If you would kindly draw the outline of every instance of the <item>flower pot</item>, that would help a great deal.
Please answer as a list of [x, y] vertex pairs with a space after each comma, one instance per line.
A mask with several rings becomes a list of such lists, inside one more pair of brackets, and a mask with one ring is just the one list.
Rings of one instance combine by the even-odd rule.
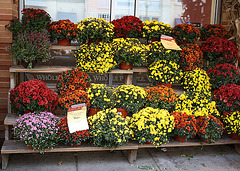
[[161, 86], [167, 86], [169, 88], [173, 87], [172, 86], [172, 84], [168, 83], [158, 83], [159, 88]]
[[96, 42], [96, 44], [100, 44], [98, 43], [102, 41], [100, 39], [94, 40], [95, 39], [91, 39], [87, 41], [88, 46], [89, 45], [93, 43], [94, 42]]
[[153, 144], [151, 142], [147, 141], [144, 143], [149, 144]]
[[206, 143], [210, 143], [210, 140], [206, 140], [202, 138], [201, 137], [201, 141]]
[[234, 134], [229, 134], [230, 138], [235, 139], [240, 139], [240, 135]]
[[32, 63], [32, 67], [29, 67], [30, 62], [26, 62], [23, 60], [21, 60], [21, 65], [25, 68], [30, 68], [28, 69], [35, 68], [33, 67], [37, 64], [37, 60], [33, 60]]
[[99, 111], [101, 110], [98, 108], [89, 108], [88, 112], [88, 116], [93, 116], [94, 115]]
[[78, 144], [71, 144], [72, 147], [80, 147], [83, 143], [82, 141], [81, 144], [77, 145]]
[[120, 115], [121, 114], [125, 119], [127, 115], [128, 117], [128, 113], [126, 109], [118, 108], [117, 107], [117, 111]]
[[70, 46], [71, 42], [72, 41], [66, 38], [64, 39], [57, 39], [58, 43], [58, 45], [66, 46]]
[[120, 69], [127, 70], [131, 70], [133, 66], [133, 64], [131, 64], [127, 65], [127, 62], [124, 62], [120, 64]]
[[186, 137], [182, 137], [178, 135], [176, 135], [175, 140], [177, 140], [179, 142], [186, 142], [187, 140], [187, 138]]

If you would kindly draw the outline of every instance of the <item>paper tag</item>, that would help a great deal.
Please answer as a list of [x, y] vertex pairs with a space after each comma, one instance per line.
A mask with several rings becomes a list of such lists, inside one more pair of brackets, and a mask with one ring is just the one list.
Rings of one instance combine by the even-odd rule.
[[68, 107], [67, 118], [69, 130], [70, 133], [73, 133], [77, 131], [80, 131], [89, 129], [89, 128], [86, 115], [87, 113], [87, 107], [85, 103], [82, 104], [74, 105], [69, 108]]
[[161, 42], [166, 49], [177, 50], [182, 50], [176, 43], [175, 39], [169, 36], [163, 35], [161, 35]]

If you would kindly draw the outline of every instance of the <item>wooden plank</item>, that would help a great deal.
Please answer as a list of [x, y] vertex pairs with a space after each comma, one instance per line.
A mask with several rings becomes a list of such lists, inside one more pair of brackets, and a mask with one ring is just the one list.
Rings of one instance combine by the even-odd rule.
[[152, 144], [142, 144], [138, 145], [138, 148], [153, 148], [162, 147], [160, 148], [165, 147], [179, 147], [196, 146], [202, 146], [217, 145], [234, 144], [240, 144], [240, 140], [231, 139], [228, 135], [223, 135], [223, 137], [221, 138], [216, 140], [215, 143], [204, 143], [197, 139], [188, 139], [188, 141], [186, 142], [182, 142], [184, 143], [180, 142], [172, 141], [166, 144], [162, 144], [161, 146], [156, 146]]
[[[8, 70], [13, 73], [16, 72], [25, 72], [32, 73], [30, 72], [39, 73], [60, 73], [67, 70], [74, 68], [72, 67], [55, 66], [41, 66], [35, 67], [32, 69], [28, 69], [23, 67], [23, 66], [17, 65], [19, 66], [13, 66]], [[133, 74], [133, 72], [134, 71], [130, 70], [115, 69], [108, 73], [123, 74]]]
[[0, 31], [0, 37], [12, 37], [12, 33], [8, 31]]
[[1, 62], [0, 64], [0, 71], [4, 71], [5, 70], [9, 71], [9, 70], [11, 66], [9, 65], [1, 65]]
[[59, 50], [78, 50], [76, 49], [80, 46], [64, 46], [54, 45], [50, 48], [52, 49]]
[[0, 87], [10, 87], [10, 83], [8, 82], [0, 82]]
[[12, 61], [12, 56], [8, 54], [0, 54], [0, 60], [3, 61], [3, 60], [6, 61]]
[[12, 20], [13, 18], [12, 14], [0, 14], [0, 20]]
[[0, 11], [0, 15], [12, 15], [12, 11], [13, 13], [12, 8], [8, 9], [10, 8], [2, 8], [1, 6]]
[[133, 72], [148, 72], [148, 71], [147, 67], [143, 67], [145, 66], [141, 67], [133, 67]]
[[0, 77], [0, 82], [10, 82], [10, 78], [8, 77]]
[[0, 97], [1, 99], [5, 99], [8, 98], [8, 93], [0, 93]]
[[0, 68], [2, 64], [3, 65], [7, 65], [11, 66], [13, 63], [12, 59], [11, 61], [1, 61], [0, 59]]
[[[137, 150], [138, 148], [138, 146], [136, 144], [132, 143], [127, 143], [124, 145], [117, 148], [110, 148], [98, 147], [91, 145], [90, 145], [86, 143], [82, 143], [84, 144], [79, 147], [74, 147], [63, 145], [56, 146], [54, 149], [48, 149], [44, 152], [71, 152], [90, 151], [100, 151], [111, 150], [109, 151], [116, 150]], [[34, 151], [29, 149], [24, 143], [25, 142], [20, 142], [13, 140], [8, 140], [4, 141], [1, 151], [1, 154], [9, 154], [28, 153], [39, 153], [39, 151]]]
[[[0, 36], [0, 43], [12, 43], [12, 38], [11, 37], [7, 38], [1, 38]], [[0, 53], [1, 53], [1, 52], [0, 51]]]
[[10, 75], [9, 71], [0, 71], [0, 77], [9, 77]]
[[1, 1], [0, 4], [0, 9], [5, 9], [9, 8], [12, 9], [12, 4], [10, 3], [5, 3]]

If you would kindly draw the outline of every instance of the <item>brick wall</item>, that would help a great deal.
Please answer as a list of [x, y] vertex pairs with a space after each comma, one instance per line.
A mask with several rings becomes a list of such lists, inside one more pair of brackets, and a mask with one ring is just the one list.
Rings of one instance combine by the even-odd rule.
[[9, 68], [12, 64], [12, 58], [9, 51], [8, 52], [8, 47], [12, 42], [12, 36], [11, 32], [10, 32], [5, 29], [5, 25], [6, 25], [14, 18], [18, 17], [18, 0], [0, 0], [0, 136], [4, 135], [4, 127], [3, 122], [5, 117], [7, 113], [8, 103], [8, 93], [10, 85], [10, 80], [9, 76], [10, 76], [9, 72]]

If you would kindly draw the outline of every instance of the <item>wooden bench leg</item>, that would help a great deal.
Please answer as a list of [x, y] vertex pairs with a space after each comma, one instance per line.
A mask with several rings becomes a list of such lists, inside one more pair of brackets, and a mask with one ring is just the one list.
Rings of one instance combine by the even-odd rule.
[[240, 154], [240, 144], [235, 144], [235, 149], [238, 154]]
[[9, 156], [8, 154], [2, 154], [2, 169], [6, 170], [4, 169], [6, 169], [8, 164]]
[[135, 150], [129, 150], [127, 151], [128, 155], [128, 159], [129, 163], [134, 163], [132, 162], [136, 161], [137, 157], [137, 149], [133, 149]]

